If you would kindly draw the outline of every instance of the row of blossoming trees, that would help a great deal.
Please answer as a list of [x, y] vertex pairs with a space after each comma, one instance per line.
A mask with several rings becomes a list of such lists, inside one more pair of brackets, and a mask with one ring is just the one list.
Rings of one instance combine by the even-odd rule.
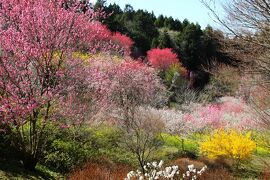
[[[29, 0], [18, 1], [14, 0], [7, 0], [1, 3], [0, 12], [0, 22], [1, 26], [0, 35], [1, 48], [0, 65], [0, 125], [2, 133], [11, 135], [12, 146], [17, 147], [25, 168], [33, 170], [41, 157], [49, 133], [46, 129], [48, 125], [63, 127], [68, 127], [72, 125], [78, 125], [93, 118], [94, 114], [99, 110], [108, 108], [115, 113], [114, 119], [123, 119], [122, 126], [126, 128], [126, 133], [136, 125], [134, 114], [138, 107], [147, 105], [156, 106], [162, 104], [166, 97], [164, 88], [154, 69], [143, 64], [129, 60], [123, 60], [115, 62], [104, 59], [92, 58], [88, 55], [99, 53], [124, 56], [128, 59], [133, 41], [126, 36], [119, 33], [112, 33], [103, 25], [95, 20], [104, 14], [91, 11], [81, 7], [80, 1], [71, 3], [63, 0], [57, 1], [43, 0], [39, 1]], [[170, 65], [179, 63], [176, 56], [169, 48], [161, 52], [163, 60], [157, 60], [159, 53], [149, 52], [149, 58], [154, 67], [165, 69]], [[164, 61], [167, 55], [172, 56], [168, 62]]]
[[[97, 107], [97, 102], [105, 102], [99, 98], [106, 93], [108, 86], [104, 85], [109, 81], [109, 74], [105, 77], [104, 73], [100, 69], [82, 61], [79, 57], [74, 55], [75, 52], [86, 53], [95, 53], [99, 52], [116, 53], [121, 55], [128, 54], [132, 41], [127, 37], [118, 33], [113, 34], [104, 26], [95, 20], [100, 14], [92, 12], [89, 10], [84, 13], [80, 13], [80, 2], [66, 5], [67, 1], [29, 0], [18, 1], [16, 0], [7, 0], [1, 2], [0, 13], [0, 22], [1, 26], [0, 35], [0, 45], [1, 49], [0, 64], [0, 125], [3, 132], [12, 136], [12, 144], [17, 147], [24, 165], [28, 169], [34, 169], [39, 159], [41, 158], [47, 135], [46, 128], [51, 123], [55, 125], [79, 124], [90, 117]], [[115, 72], [112, 68], [111, 72]], [[102, 85], [98, 83], [102, 81]]]

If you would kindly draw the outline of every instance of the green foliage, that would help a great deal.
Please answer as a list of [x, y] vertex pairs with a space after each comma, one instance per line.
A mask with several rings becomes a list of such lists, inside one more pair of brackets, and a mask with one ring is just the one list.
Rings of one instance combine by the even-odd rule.
[[71, 127], [71, 128], [60, 130], [50, 143], [50, 144], [46, 149], [45, 164], [58, 170], [62, 172], [66, 172], [84, 163], [88, 160], [96, 156], [97, 152], [95, 151], [94, 144], [91, 140], [91, 133], [89, 129], [77, 127]]
[[163, 30], [165, 31], [161, 32], [158, 38], [158, 42], [155, 47], [162, 48], [160, 49], [168, 48], [172, 48], [173, 46], [173, 42], [172, 42], [170, 37], [167, 31], [168, 30]]
[[186, 69], [181, 66], [181, 64], [174, 64], [170, 66], [165, 72], [165, 79], [169, 84], [170, 86], [172, 82], [176, 72], [177, 73], [178, 73], [180, 77], [179, 78], [179, 82], [175, 85], [179, 87], [180, 87], [184, 85], [186, 80], [185, 79], [183, 76], [186, 74]]
[[96, 146], [96, 150], [99, 151], [99, 155], [107, 157], [113, 161], [117, 163], [135, 164], [135, 158], [133, 154], [128, 151], [125, 147], [121, 145], [121, 143], [123, 136], [121, 132], [116, 127], [102, 126], [101, 127], [95, 128], [92, 129], [92, 138], [91, 136], [92, 141], [94, 141]]
[[181, 143], [181, 138], [179, 136], [173, 135], [162, 133], [161, 136], [165, 146], [180, 147]]
[[190, 70], [196, 70], [200, 69], [200, 64], [201, 66], [203, 59], [201, 58], [205, 57], [203, 54], [203, 41], [202, 43], [203, 32], [198, 24], [190, 24], [185, 27], [185, 28], [181, 34], [180, 33], [177, 40], [177, 44], [179, 48], [178, 52], [181, 54], [182, 61], [183, 65], [189, 69]]
[[184, 150], [186, 151], [193, 152], [195, 154], [199, 153], [198, 152], [198, 145], [195, 140], [191, 139], [188, 139], [184, 138], [184, 144], [182, 144], [182, 140], [183, 140], [180, 136], [167, 134], [163, 132], [161, 136], [164, 143], [163, 147], [174, 147], [178, 149], [178, 151], [182, 149], [182, 145], [184, 146]]
[[45, 158], [45, 164], [50, 167], [63, 172], [67, 172], [75, 168], [84, 164], [88, 161], [93, 161], [97, 160], [101, 157], [107, 157], [115, 162], [132, 164], [135, 162], [135, 158], [129, 151], [122, 147], [119, 143], [122, 137], [120, 133], [117, 128], [106, 126], [102, 126], [94, 128], [80, 127], [72, 127], [65, 129], [59, 130], [56, 136], [51, 139], [50, 145], [46, 147]]
[[256, 152], [255, 150], [256, 155], [264, 157], [265, 156], [269, 156], [270, 154], [270, 132], [268, 131], [258, 130], [253, 133], [253, 140], [256, 141]]
[[154, 23], [155, 17], [154, 19], [153, 14], [148, 13], [147, 11], [140, 10], [139, 9], [133, 17], [133, 21], [129, 21], [130, 28], [126, 28], [130, 30], [131, 31], [127, 34], [133, 39], [134, 39], [135, 43], [136, 46], [141, 48], [143, 52], [145, 52], [151, 48], [152, 39], [158, 36], [158, 32], [156, 27], [155, 27]]
[[164, 20], [165, 20], [163, 15], [162, 15], [158, 16], [158, 17], [155, 21], [154, 23], [156, 27], [160, 28], [164, 27]]
[[105, 6], [106, 2], [106, 0], [97, 0], [94, 6], [94, 9], [97, 10], [101, 9]]

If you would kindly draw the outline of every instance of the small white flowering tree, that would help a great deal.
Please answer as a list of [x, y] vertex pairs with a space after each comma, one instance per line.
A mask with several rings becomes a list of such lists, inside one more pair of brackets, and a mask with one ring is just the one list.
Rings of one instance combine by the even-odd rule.
[[125, 179], [126, 180], [138, 179], [139, 180], [149, 180], [168, 179], [172, 180], [176, 179], [191, 180], [195, 180], [200, 176], [206, 171], [207, 167], [205, 166], [200, 170], [195, 169], [193, 163], [192, 165], [188, 165], [188, 170], [184, 173], [183, 173], [181, 178], [179, 167], [175, 165], [173, 166], [163, 167], [164, 163], [162, 159], [159, 163], [155, 161], [151, 163], [147, 163], [143, 168], [144, 168], [145, 174], [138, 170], [136, 171], [130, 171]]
[[110, 111], [114, 113], [109, 114], [117, 120], [117, 124], [121, 129], [123, 136], [123, 143], [125, 147], [135, 155], [143, 171], [144, 171], [143, 167], [149, 159], [151, 154], [159, 144], [157, 138], [162, 131], [163, 125], [158, 116], [147, 111], [148, 107], [162, 105], [165, 100], [166, 102], [166, 89], [162, 84], [154, 69], [148, 67], [141, 63], [129, 61], [127, 61], [112, 67], [108, 70], [108, 76], [111, 83], [107, 95], [107, 99]]

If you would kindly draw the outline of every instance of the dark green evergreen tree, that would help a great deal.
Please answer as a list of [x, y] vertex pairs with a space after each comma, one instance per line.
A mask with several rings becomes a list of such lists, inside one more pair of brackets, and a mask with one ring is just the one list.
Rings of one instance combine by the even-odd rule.
[[178, 46], [179, 47], [178, 52], [181, 56], [182, 62], [184, 66], [190, 70], [199, 70], [204, 59], [203, 60], [204, 54], [203, 56], [204, 50], [202, 41], [203, 37], [203, 32], [198, 24], [194, 25], [196, 24], [190, 23], [192, 24], [187, 25], [183, 31], [178, 37], [176, 42]]
[[167, 31], [166, 30], [162, 32], [159, 37], [158, 46], [156, 47], [163, 48], [170, 48], [174, 47], [172, 45], [171, 39]]
[[164, 26], [171, 30], [173, 27], [174, 23], [174, 19], [170, 16], [170, 17], [165, 19], [164, 24]]
[[94, 10], [97, 10], [105, 7], [106, 5], [106, 1], [108, 0], [97, 0], [94, 6]]
[[180, 20], [176, 19], [175, 21], [174, 19], [173, 25], [172, 23], [171, 30], [172, 30], [180, 32], [182, 31], [182, 24]]
[[163, 15], [161, 15], [156, 19], [155, 23], [154, 23], [157, 28], [161, 28], [164, 27], [164, 20], [165, 20]]

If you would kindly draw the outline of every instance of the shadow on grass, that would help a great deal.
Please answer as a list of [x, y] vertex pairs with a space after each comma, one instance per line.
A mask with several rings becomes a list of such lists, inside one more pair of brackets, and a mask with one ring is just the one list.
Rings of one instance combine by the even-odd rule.
[[12, 179], [21, 180], [26, 179], [30, 180], [43, 179], [57, 179], [51, 175], [47, 170], [47, 172], [42, 168], [37, 168], [37, 170], [32, 172], [33, 171], [28, 171], [24, 169], [23, 165], [19, 161], [15, 160], [0, 159], [0, 179], [5, 179], [14, 180]]

